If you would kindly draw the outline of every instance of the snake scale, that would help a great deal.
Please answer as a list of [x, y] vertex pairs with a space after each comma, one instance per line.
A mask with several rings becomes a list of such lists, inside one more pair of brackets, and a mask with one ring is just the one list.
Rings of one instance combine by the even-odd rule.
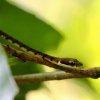
[[14, 45], [15, 45], [19, 48], [22, 48], [20, 49], [26, 52], [30, 53], [35, 56], [38, 55], [39, 58], [40, 56], [43, 60], [47, 60], [52, 63], [65, 66], [79, 67], [83, 65], [81, 62], [76, 59], [72, 58], [65, 58], [55, 57], [41, 52], [28, 46], [16, 39], [4, 32], [0, 30], [0, 37], [4, 39], [5, 39], [10, 42]]

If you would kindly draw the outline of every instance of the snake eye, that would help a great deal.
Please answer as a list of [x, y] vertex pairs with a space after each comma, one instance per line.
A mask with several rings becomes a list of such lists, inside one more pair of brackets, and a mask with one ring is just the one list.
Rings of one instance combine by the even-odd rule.
[[70, 59], [72, 60], [69, 60], [70, 65], [71, 64], [74, 64], [75, 63], [74, 60]]
[[82, 63], [77, 60], [78, 59], [68, 58], [63, 58], [63, 60], [62, 58], [60, 62], [62, 63], [62, 64], [74, 66], [82, 66]]

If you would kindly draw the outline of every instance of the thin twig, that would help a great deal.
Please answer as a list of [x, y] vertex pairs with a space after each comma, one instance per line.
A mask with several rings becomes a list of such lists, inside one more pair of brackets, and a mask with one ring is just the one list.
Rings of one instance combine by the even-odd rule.
[[60, 72], [52, 72], [40, 73], [34, 74], [22, 75], [14, 76], [15, 80], [18, 84], [22, 84], [33, 83], [45, 81], [56, 80], [62, 80], [66, 79], [79, 78], [91, 78], [89, 76], [85, 76], [85, 77], [81, 75], [76, 75], [69, 73], [67, 73], [63, 71], [58, 71]]
[[18, 84], [22, 84], [25, 83], [23, 84], [28, 83], [32, 83], [44, 81], [57, 80], [67, 79], [76, 78], [81, 78], [79, 77], [84, 78], [80, 75], [75, 75], [61, 71], [57, 72], [50, 72], [42, 73], [34, 74], [22, 75], [14, 76], [15, 79]]

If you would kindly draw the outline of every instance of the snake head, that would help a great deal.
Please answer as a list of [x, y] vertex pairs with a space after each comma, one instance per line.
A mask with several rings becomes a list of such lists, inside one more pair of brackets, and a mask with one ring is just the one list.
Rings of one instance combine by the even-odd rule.
[[73, 66], [78, 67], [79, 67], [83, 65], [83, 64], [76, 59], [72, 58], [61, 58], [60, 61], [61, 64], [72, 66], [75, 67]]

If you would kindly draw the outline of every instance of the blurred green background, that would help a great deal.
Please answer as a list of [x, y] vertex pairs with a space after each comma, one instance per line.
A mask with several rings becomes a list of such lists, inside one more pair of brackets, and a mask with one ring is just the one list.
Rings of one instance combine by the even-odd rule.
[[[45, 52], [52, 55], [62, 57], [69, 57], [76, 58], [82, 62], [83, 62], [85, 68], [86, 67], [95, 67], [100, 66], [100, 53], [99, 55], [100, 47], [100, 13], [100, 1], [98, 0], [61, 0], [8, 0], [1, 0], [0, 3], [0, 29], [8, 33], [12, 36], [26, 44], [31, 47], [40, 51]], [[40, 99], [47, 100], [66, 100], [64, 99], [71, 100], [99, 100], [100, 96], [100, 79], [95, 80], [93, 79], [70, 79], [72, 80], [68, 80], [45, 82], [44, 84], [40, 83], [32, 84], [27, 84], [21, 85], [19, 86], [21, 91], [20, 92], [16, 98], [16, 100], [24, 100], [25, 98], [24, 94], [25, 95], [28, 91], [29, 90], [35, 90], [28, 93], [26, 97], [26, 100]], [[27, 62], [28, 63], [22, 63], [14, 58], [13, 59], [8, 61], [12, 61], [11, 66], [12, 72], [14, 75], [19, 74], [23, 74], [36, 73], [48, 71], [53, 71], [53, 69], [47, 68], [43, 66], [38, 65]], [[58, 90], [63, 90], [61, 94], [61, 91]]]

